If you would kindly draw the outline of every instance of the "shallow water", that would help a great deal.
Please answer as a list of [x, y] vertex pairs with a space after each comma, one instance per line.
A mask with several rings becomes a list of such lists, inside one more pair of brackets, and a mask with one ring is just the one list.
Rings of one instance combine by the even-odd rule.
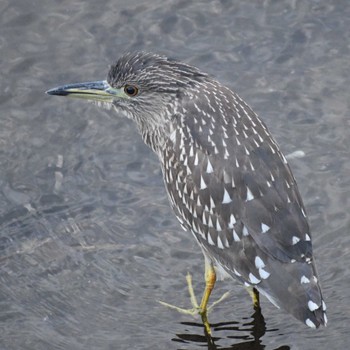
[[[1, 91], [0, 166], [0, 349], [184, 349], [215, 348], [238, 349], [344, 349], [348, 347], [349, 314], [350, 208], [349, 115], [350, 71], [349, 50], [350, 6], [348, 1], [207, 1], [113, 1], [95, 2], [77, 1], [3, 0], [0, 4]], [[84, 103], [46, 96], [44, 90], [64, 83], [104, 79], [109, 65], [124, 51], [141, 50], [163, 53], [189, 62], [212, 74], [238, 92], [265, 121], [286, 154], [301, 150], [307, 155], [290, 161], [307, 209], [313, 234], [314, 249], [328, 310], [329, 326], [314, 332], [263, 300], [264, 321], [253, 313], [249, 297], [241, 287], [230, 281], [219, 282], [213, 298], [230, 289], [232, 296], [218, 306], [210, 316], [214, 331], [214, 343], [208, 344], [199, 321], [163, 308], [156, 300], [163, 300], [180, 305], [189, 305], [185, 281], [187, 270], [192, 272], [198, 294], [203, 286], [203, 258], [190, 234], [182, 231], [168, 205], [157, 159], [142, 142], [133, 124], [112, 113]]]

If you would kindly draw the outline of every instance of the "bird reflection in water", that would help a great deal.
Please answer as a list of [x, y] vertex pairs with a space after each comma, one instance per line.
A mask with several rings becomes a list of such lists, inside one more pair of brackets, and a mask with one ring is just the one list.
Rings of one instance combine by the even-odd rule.
[[[266, 345], [263, 344], [262, 337], [268, 332], [275, 332], [279, 330], [276, 328], [267, 330], [265, 321], [260, 308], [256, 308], [254, 312], [250, 318], [246, 318], [247, 322], [229, 321], [231, 322], [212, 323], [211, 326], [214, 334], [217, 335], [221, 332], [230, 332], [230, 334], [224, 337], [212, 336], [206, 333], [205, 328], [203, 334], [186, 332], [187, 333], [176, 334], [177, 337], [172, 339], [175, 342], [189, 345], [189, 347], [182, 347], [181, 350], [187, 350], [194, 349], [191, 345], [198, 345], [204, 349], [206, 345], [209, 350], [214, 350], [218, 349], [227, 350], [259, 350], [266, 349]], [[203, 324], [194, 322], [182, 322], [180, 323], [186, 326], [195, 327], [198, 329], [203, 330]], [[289, 345], [282, 345], [273, 350], [290, 350]], [[220, 343], [229, 343], [232, 338], [232, 345], [217, 345]]]

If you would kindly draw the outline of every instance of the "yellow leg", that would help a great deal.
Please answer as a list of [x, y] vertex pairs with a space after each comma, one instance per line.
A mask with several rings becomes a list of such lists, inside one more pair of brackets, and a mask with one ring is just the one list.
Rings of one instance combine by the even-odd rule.
[[205, 282], [206, 284], [204, 292], [202, 298], [200, 306], [200, 314], [207, 333], [211, 334], [210, 324], [209, 323], [207, 315], [208, 311], [208, 307], [207, 307], [210, 296], [213, 289], [215, 285], [216, 279], [216, 273], [214, 268], [212, 264], [205, 259]]
[[201, 302], [200, 307], [202, 311], [206, 311], [210, 295], [215, 285], [216, 279], [216, 273], [214, 268], [212, 264], [206, 260], [205, 261], [205, 282], [206, 284], [204, 292], [202, 298]]
[[214, 287], [216, 280], [216, 273], [212, 263], [205, 259], [205, 281], [206, 285], [205, 288], [200, 305], [199, 305], [196, 297], [194, 291], [192, 284], [192, 278], [190, 274], [186, 276], [192, 307], [191, 309], [185, 309], [160, 301], [159, 302], [163, 305], [170, 308], [175, 310], [183, 314], [188, 314], [193, 316], [200, 313], [206, 331], [210, 336], [211, 332], [210, 327], [207, 315], [213, 308], [216, 305], [227, 297], [230, 294], [227, 292], [218, 300], [213, 303], [209, 308], [208, 306], [209, 298]]
[[250, 288], [252, 287], [248, 288], [247, 289], [247, 290], [251, 297], [253, 302], [254, 309], [260, 309], [260, 298], [258, 290], [255, 288]]

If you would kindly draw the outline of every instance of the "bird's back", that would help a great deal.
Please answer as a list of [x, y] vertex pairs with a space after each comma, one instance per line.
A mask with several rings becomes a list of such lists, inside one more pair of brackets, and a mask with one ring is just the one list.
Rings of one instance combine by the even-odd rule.
[[277, 306], [283, 308], [311, 327], [326, 323], [325, 308], [317, 278], [317, 274], [312, 255], [311, 237], [302, 201], [296, 183], [285, 158], [265, 126], [252, 110], [232, 91], [213, 80], [205, 84], [200, 84], [188, 95], [182, 96], [176, 113], [172, 117], [169, 133], [161, 158], [166, 186], [172, 206], [183, 227], [194, 234], [206, 255], [228, 273], [248, 286], [253, 286], [263, 293]]

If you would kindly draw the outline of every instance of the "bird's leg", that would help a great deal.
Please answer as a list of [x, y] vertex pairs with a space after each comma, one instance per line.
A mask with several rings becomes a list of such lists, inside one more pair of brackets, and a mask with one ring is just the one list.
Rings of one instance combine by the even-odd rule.
[[215, 285], [216, 279], [216, 273], [214, 268], [212, 264], [205, 259], [205, 282], [206, 284], [204, 292], [202, 298], [200, 306], [201, 311], [206, 311], [207, 309], [207, 305], [212, 291]]
[[253, 287], [254, 288], [249, 287], [251, 288], [247, 288], [247, 290], [250, 295], [252, 299], [254, 308], [255, 310], [260, 309], [260, 298], [259, 293], [257, 289]]
[[205, 328], [207, 333], [211, 334], [210, 324], [209, 323], [207, 315], [208, 313], [208, 309], [207, 307], [210, 295], [215, 285], [216, 279], [216, 273], [212, 263], [205, 259], [205, 282], [206, 284], [204, 292], [202, 298], [199, 311], [200, 314]]
[[210, 326], [208, 320], [208, 314], [213, 308], [213, 307], [226, 298], [229, 294], [228, 292], [224, 293], [221, 298], [217, 300], [208, 307], [208, 302], [216, 281], [216, 274], [215, 269], [211, 262], [205, 259], [205, 281], [206, 285], [205, 288], [200, 305], [199, 305], [193, 288], [191, 275], [188, 273], [186, 277], [189, 292], [192, 306], [191, 310], [182, 308], [160, 301], [159, 302], [163, 305], [170, 308], [175, 310], [183, 314], [188, 314], [193, 316], [200, 313], [207, 334], [211, 334]]

